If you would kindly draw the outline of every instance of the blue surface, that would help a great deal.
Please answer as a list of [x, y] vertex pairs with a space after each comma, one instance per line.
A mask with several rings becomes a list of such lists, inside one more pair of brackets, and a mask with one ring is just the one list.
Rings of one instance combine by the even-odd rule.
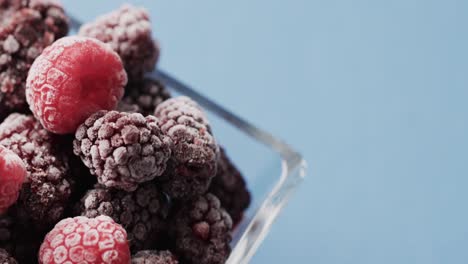
[[[221, 1], [217, 0], [183, 1], [133, 1], [147, 7], [153, 14], [154, 29], [163, 47], [161, 66], [197, 87], [200, 91], [262, 127], [285, 139], [304, 154], [310, 166], [307, 180], [275, 225], [273, 230], [254, 258], [253, 263], [465, 263], [468, 259], [468, 215], [466, 205], [468, 198], [468, 51], [468, 2], [451, 0], [441, 1], [396, 0], [392, 1], [338, 0], [323, 1], [297, 0], [286, 1], [258, 0]], [[65, 5], [83, 19], [89, 19], [116, 6], [123, 1], [68, 1]]]

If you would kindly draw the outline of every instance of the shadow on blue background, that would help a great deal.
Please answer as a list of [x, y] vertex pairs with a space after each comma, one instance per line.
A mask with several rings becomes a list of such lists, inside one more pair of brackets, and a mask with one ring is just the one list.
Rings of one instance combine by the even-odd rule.
[[[148, 8], [152, 14], [155, 35], [160, 40], [163, 50], [161, 66], [235, 112], [286, 140], [301, 151], [309, 162], [309, 175], [298, 194], [293, 199], [254, 259], [253, 263], [465, 263], [468, 258], [468, 215], [466, 207], [468, 180], [468, 73], [468, 1], [424, 1], [406, 0], [384, 1], [308, 1], [304, 0], [280, 1], [229, 1], [201, 0], [197, 1], [131, 1]], [[66, 8], [84, 20], [116, 7], [124, 1], [66, 1]]]

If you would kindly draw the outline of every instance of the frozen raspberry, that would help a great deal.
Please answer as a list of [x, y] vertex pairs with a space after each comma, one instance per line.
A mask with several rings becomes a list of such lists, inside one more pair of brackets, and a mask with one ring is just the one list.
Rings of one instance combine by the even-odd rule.
[[31, 110], [45, 128], [52, 132], [62, 134], [75, 132], [76, 128], [87, 118], [92, 114], [100, 110], [110, 110], [116, 107], [123, 94], [127, 79], [121, 60], [116, 53], [103, 43], [93, 38], [75, 37], [63, 37], [45, 49], [32, 65], [28, 75], [26, 87], [26, 98]]
[[11, 1], [0, 1], [0, 116], [4, 117], [9, 113], [15, 111], [19, 111], [23, 112], [27, 110], [27, 106], [25, 96], [25, 86], [27, 74], [30, 67], [35, 58], [41, 53], [43, 49], [49, 45], [55, 40], [67, 34], [68, 30], [68, 21], [62, 7], [57, 3], [53, 3], [50, 1], [29, 1], [11, 0]]
[[24, 164], [22, 160], [13, 152], [9, 150], [2, 146], [0, 146], [0, 214], [4, 213], [9, 207], [15, 203], [18, 198], [20, 190], [24, 181], [26, 177], [26, 169]]
[[147, 183], [142, 185], [136, 190], [130, 193], [124, 191], [99, 187], [89, 191], [86, 194], [81, 200], [77, 207], [77, 214], [92, 218], [101, 215], [106, 215], [112, 218], [116, 222], [120, 224], [127, 230], [132, 251], [150, 248], [155, 243], [158, 238], [158, 232], [162, 225], [168, 204], [164, 195], [159, 192], [153, 183]]
[[61, 221], [56, 225], [52, 231], [47, 234], [41, 246], [39, 253], [39, 262], [45, 264], [52, 264], [65, 263], [69, 264], [94, 263], [130, 264], [130, 252], [127, 239], [127, 234], [124, 228], [114, 222], [110, 217], [104, 216], [99, 216], [92, 219], [80, 216], [81, 217], [68, 218]]
[[169, 137], [163, 135], [157, 123], [157, 119], [153, 116], [144, 117], [137, 113], [122, 113], [115, 111], [99, 111], [88, 118], [76, 131], [74, 143], [74, 151], [97, 178], [99, 183], [107, 187], [112, 187], [129, 191], [134, 191], [140, 183], [149, 181], [160, 175], [165, 171], [167, 162], [171, 154], [172, 143]]
[[223, 148], [220, 148], [220, 156], [218, 160], [218, 170], [216, 175], [213, 179], [210, 187], [208, 191], [218, 197], [222, 205], [230, 215], [234, 223], [237, 224], [242, 219], [243, 213], [249, 206], [251, 199], [250, 193], [247, 188], [245, 180], [239, 171], [227, 156]]
[[172, 229], [174, 233], [175, 241], [175, 252], [180, 258], [182, 263], [211, 264], [221, 264], [226, 262], [231, 250], [230, 246], [231, 238], [232, 220], [226, 211], [222, 209], [218, 198], [213, 195], [208, 193], [188, 203], [183, 205], [175, 215], [174, 219], [169, 223], [173, 224]]
[[0, 248], [0, 263], [3, 264], [17, 264], [18, 262], [12, 257], [10, 255], [5, 249]]
[[144, 251], [140, 251], [135, 254], [132, 258], [132, 264], [177, 264], [179, 263], [176, 257], [169, 251], [160, 251], [150, 250], [146, 250]]
[[121, 101], [127, 106], [126, 110], [129, 112], [139, 112], [145, 116], [153, 114], [157, 106], [170, 97], [169, 93], [166, 89], [161, 82], [155, 80], [147, 79], [142, 80], [144, 81], [140, 81], [129, 83], [126, 88], [126, 93]]
[[18, 212], [14, 206], [7, 213], [0, 216], [0, 247], [5, 249], [21, 263], [37, 263], [37, 254], [44, 235], [33, 228], [29, 220], [28, 216]]
[[26, 181], [23, 185], [18, 202], [19, 207], [24, 208], [33, 219], [38, 226], [52, 224], [60, 219], [70, 196], [73, 182], [69, 174], [68, 164], [65, 156], [59, 148], [58, 138], [43, 128], [39, 122], [31, 116], [13, 113], [0, 125], [0, 144], [17, 154], [23, 161], [26, 167], [27, 173]]
[[187, 198], [202, 194], [207, 190], [212, 179], [216, 174], [218, 147], [214, 138], [211, 133], [211, 129], [205, 115], [198, 104], [189, 98], [183, 96], [169, 99], [160, 104], [156, 109], [155, 114], [159, 119], [159, 124], [163, 132], [171, 138], [174, 143], [173, 155], [170, 162], [170, 168], [162, 179], [163, 190], [168, 193], [171, 197], [180, 198]]
[[142, 78], [144, 73], [153, 70], [156, 62], [159, 56], [159, 48], [157, 43], [152, 38], [151, 26], [148, 13], [145, 9], [132, 6], [127, 4], [123, 6], [119, 9], [99, 17], [93, 22], [87, 23], [80, 28], [79, 35], [96, 38], [110, 45], [121, 57], [130, 79], [137, 80]]

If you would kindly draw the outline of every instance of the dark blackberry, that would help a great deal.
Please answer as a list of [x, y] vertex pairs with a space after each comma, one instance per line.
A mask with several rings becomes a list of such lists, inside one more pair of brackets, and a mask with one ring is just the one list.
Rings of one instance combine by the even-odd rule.
[[232, 221], [228, 213], [221, 207], [219, 199], [213, 195], [208, 193], [182, 206], [176, 214], [174, 219], [168, 223], [174, 224], [171, 229], [175, 240], [175, 252], [180, 258], [182, 263], [203, 264], [220, 264], [225, 263], [231, 251], [230, 245], [231, 239]]
[[145, 116], [153, 114], [157, 106], [170, 97], [169, 93], [162, 83], [158, 81], [149, 79], [144, 79], [144, 80], [131, 83], [128, 84], [126, 88], [126, 94], [122, 100], [125, 105], [130, 106], [134, 106], [127, 110], [134, 112], [133, 111], [139, 112]]
[[91, 175], [89, 168], [84, 165], [80, 158], [73, 153], [73, 145], [74, 135], [61, 135], [59, 144], [63, 147], [63, 154], [67, 157], [69, 166], [70, 175], [74, 180], [73, 189], [65, 213], [65, 217], [70, 217], [75, 216], [73, 210], [74, 205], [76, 205], [85, 194], [89, 190], [93, 189], [97, 182], [96, 176]]
[[159, 47], [156, 41], [152, 39], [151, 25], [149, 19], [149, 15], [145, 9], [132, 6], [127, 4], [123, 6], [119, 9], [99, 17], [95, 21], [83, 25], [80, 29], [78, 34], [84, 36], [96, 38], [105, 43], [110, 44], [113, 49], [120, 55], [130, 80], [137, 80], [142, 79], [144, 73], [153, 70], [156, 62], [159, 56]]
[[176, 257], [169, 251], [160, 251], [150, 250], [146, 250], [144, 251], [140, 251], [135, 254], [132, 258], [132, 264], [177, 264], [179, 263]]
[[14, 221], [10, 214], [6, 214], [0, 215], [0, 247], [6, 249], [11, 252], [12, 251], [14, 246], [13, 241], [13, 233]]
[[235, 225], [242, 219], [243, 213], [248, 207], [251, 201], [251, 195], [247, 188], [245, 180], [240, 172], [230, 160], [227, 156], [224, 149], [220, 147], [220, 156], [218, 160], [218, 170], [216, 175], [213, 179], [210, 187], [208, 191], [218, 197], [221, 202], [222, 207], [229, 213]]
[[28, 71], [35, 58], [40, 55], [43, 49], [48, 46], [57, 39], [67, 34], [68, 30], [68, 22], [62, 7], [55, 2], [49, 1], [32, 1], [3, 1], [0, 4], [0, 107], [0, 116], [4, 117], [9, 113], [14, 111], [27, 112], [27, 106], [25, 96], [25, 84]]
[[163, 132], [171, 138], [174, 143], [173, 153], [167, 173], [161, 179], [161, 184], [164, 190], [172, 197], [185, 199], [199, 195], [206, 192], [212, 179], [216, 174], [218, 147], [214, 138], [211, 133], [211, 129], [206, 117], [198, 104], [189, 98], [183, 96], [169, 99], [160, 104], [156, 109], [155, 114], [159, 119], [159, 124]]
[[26, 181], [23, 185], [17, 205], [26, 211], [38, 227], [44, 227], [60, 220], [70, 197], [73, 180], [70, 176], [67, 158], [59, 147], [59, 140], [57, 136], [49, 132], [42, 127], [38, 121], [31, 116], [13, 113], [0, 125], [0, 144], [8, 148], [17, 154], [24, 161], [28, 173]]
[[18, 262], [12, 257], [10, 255], [5, 249], [0, 248], [0, 263], [3, 264], [17, 264]]
[[69, 28], [69, 20], [64, 11], [62, 6], [58, 0], [29, 0], [29, 7], [40, 12], [46, 27], [46, 30], [53, 33], [56, 39], [67, 35]]
[[87, 192], [77, 206], [77, 214], [91, 218], [101, 215], [107, 215], [123, 226], [127, 231], [132, 251], [151, 248], [157, 242], [159, 233], [163, 227], [165, 215], [169, 205], [165, 197], [156, 187], [152, 182], [141, 185], [138, 189], [131, 193], [119, 190], [115, 190], [98, 187]]
[[141, 108], [137, 105], [132, 103], [128, 103], [125, 101], [120, 101], [117, 106], [116, 109], [116, 110], [120, 112], [135, 113], [142, 113], [142, 112]]
[[17, 210], [14, 206], [8, 213], [0, 216], [0, 247], [5, 249], [21, 263], [37, 263], [37, 255], [44, 233], [33, 228], [29, 217], [22, 211]]
[[97, 178], [99, 183], [107, 187], [112, 187], [129, 191], [135, 190], [139, 183], [149, 181], [160, 175], [165, 171], [167, 162], [171, 154], [172, 142], [169, 137], [163, 135], [157, 123], [157, 119], [153, 116], [144, 117], [138, 113], [126, 113], [114, 111], [99, 111], [90, 117], [77, 129], [74, 142], [74, 153], [80, 157], [84, 163]]

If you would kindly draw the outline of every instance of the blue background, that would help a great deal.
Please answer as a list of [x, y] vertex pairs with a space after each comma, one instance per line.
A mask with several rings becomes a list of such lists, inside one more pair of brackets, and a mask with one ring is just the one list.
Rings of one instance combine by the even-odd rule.
[[[161, 66], [243, 117], [289, 142], [304, 154], [310, 166], [306, 181], [275, 225], [271, 233], [254, 258], [254, 263], [468, 263], [468, 245], [468, 136], [468, 1], [395, 0], [391, 1], [339, 0], [318, 1], [306, 0], [243, 0], [231, 1], [205, 0], [191, 1], [168, 0], [164, 1], [131, 1], [147, 7], [152, 14], [155, 35], [160, 40], [163, 50]], [[64, 3], [68, 10], [86, 20], [120, 5], [123, 1], [68, 1]]]

